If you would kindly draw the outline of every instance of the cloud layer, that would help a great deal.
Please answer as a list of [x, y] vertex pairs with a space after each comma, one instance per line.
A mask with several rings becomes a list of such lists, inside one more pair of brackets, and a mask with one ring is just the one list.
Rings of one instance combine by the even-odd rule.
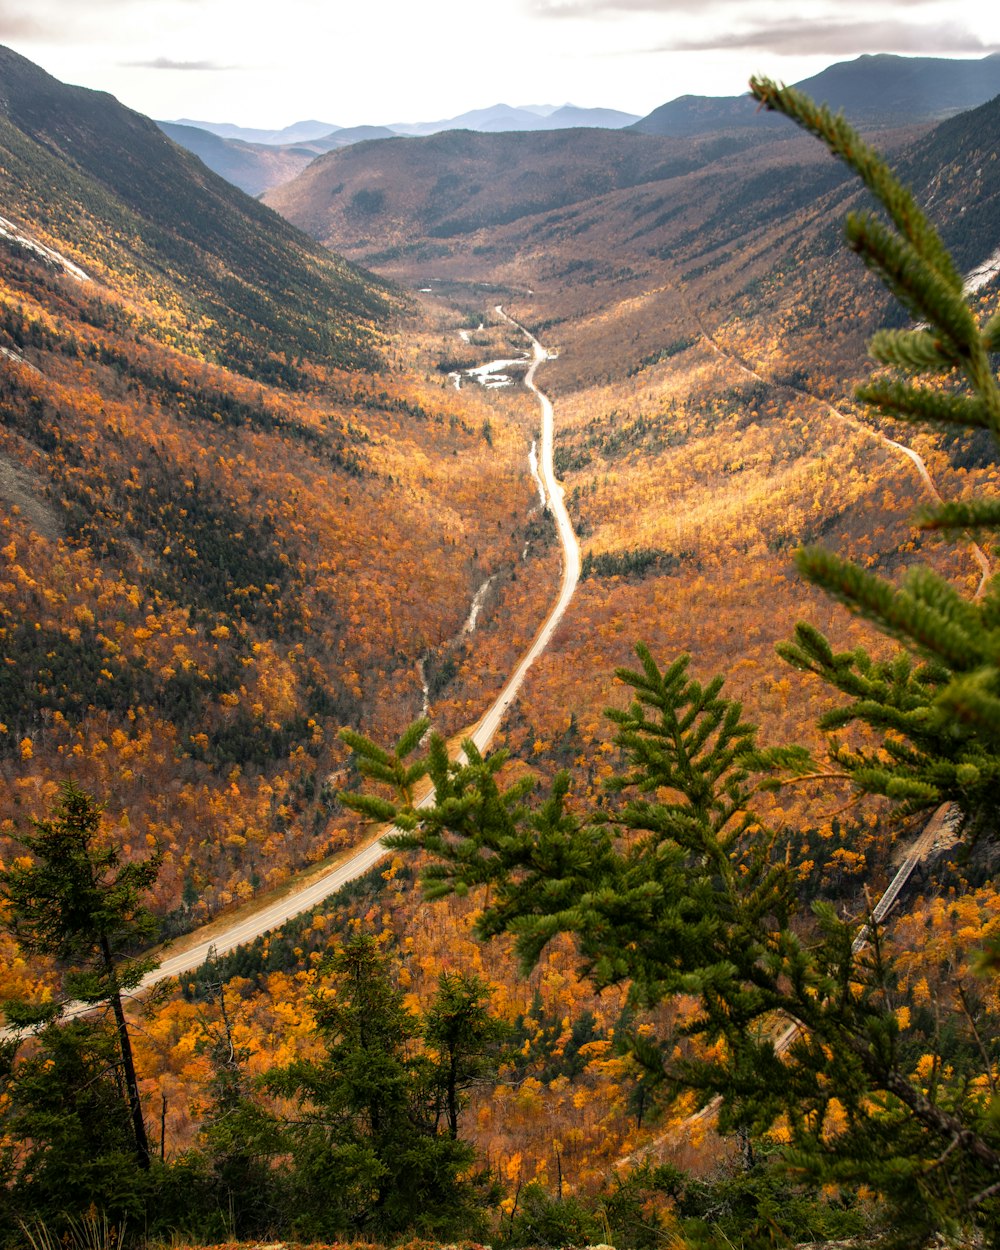
[[987, 42], [963, 27], [947, 23], [917, 25], [891, 20], [849, 21], [832, 20], [822, 21], [812, 20], [767, 24], [741, 29], [716, 29], [698, 37], [684, 37], [661, 43], [653, 51], [677, 51], [688, 52], [739, 49], [761, 49], [784, 55], [812, 55], [818, 53], [837, 56], [850, 56], [865, 53], [923, 53], [934, 55], [988, 53], [1000, 49], [1000, 43]]
[[[997, 50], [999, 42], [982, 37], [956, 5], [942, 6], [941, 0], [785, 0], [770, 0], [765, 4], [749, 4], [744, 0], [701, 0], [696, 8], [689, 0], [525, 0], [535, 18], [587, 21], [615, 19], [643, 21], [648, 32], [651, 20], [662, 19], [660, 36], [645, 50], [657, 52], [766, 51], [782, 56], [845, 56], [877, 52], [944, 55], [967, 55]], [[1000, 41], [1000, 27], [993, 34]]]
[[[745, 13], [748, 5], [737, 0], [702, 0], [695, 11], [691, 0], [527, 0], [530, 11], [543, 17], [584, 18], [617, 13], [623, 14], [636, 13], [642, 14], [696, 16], [703, 19], [710, 13], [726, 10], [735, 18], [741, 10]], [[855, 0], [835, 6], [846, 21], [851, 20], [845, 15], [854, 10], [861, 17], [874, 11], [887, 16], [897, 12], [908, 14], [919, 7], [940, 6], [940, 0], [878, 0], [868, 4]], [[789, 8], [801, 16], [808, 5], [799, 0], [771, 0], [767, 5], [753, 6], [772, 14], [776, 9]], [[804, 14], [800, 20], [805, 23], [811, 20]]]
[[[78, 41], [90, 43], [106, 39], [114, 33], [117, 24], [127, 17], [135, 17], [144, 11], [163, 7], [163, 0], [88, 0], [85, 4], [80, 0], [30, 0], [30, 14], [25, 14], [26, 0], [0, 0], [0, 40], [36, 39], [51, 43]], [[207, 0], [173, 0], [183, 9], [191, 10], [204, 7]]]
[[620, 107], [640, 115], [681, 94], [734, 95], [743, 89], [751, 70], [795, 82], [818, 72], [832, 61], [878, 52], [980, 57], [1000, 45], [1000, 8], [983, 0], [495, 0], [488, 5], [462, 0], [280, 0], [143, 0], [0, 0], [0, 39], [63, 80], [108, 90], [141, 111], [157, 117], [226, 117], [270, 129], [309, 116], [329, 117], [342, 125], [442, 117], [510, 98]]
[[150, 60], [126, 61], [120, 63], [127, 68], [139, 68], [157, 70], [190, 71], [225, 71], [239, 68], [236, 66], [223, 64], [208, 60], [196, 60], [190, 61], [173, 59], [163, 56], [159, 56]]

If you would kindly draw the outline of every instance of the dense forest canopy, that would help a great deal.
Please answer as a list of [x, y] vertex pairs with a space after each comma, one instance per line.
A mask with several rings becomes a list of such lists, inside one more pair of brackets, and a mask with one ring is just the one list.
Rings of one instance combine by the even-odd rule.
[[[932, 133], [906, 156], [919, 188], [938, 197], [945, 242], [887, 168], [840, 120], [762, 81], [759, 96], [819, 135], [874, 194], [882, 214], [860, 208], [856, 183], [792, 141], [767, 147], [768, 170], [739, 169], [733, 146], [706, 140], [685, 163], [633, 135], [611, 185], [574, 168], [573, 201], [519, 200], [487, 224], [430, 217], [431, 250], [402, 243], [392, 265], [442, 264], [421, 303], [338, 259], [202, 169], [140, 117], [98, 94], [65, 87], [6, 52], [0, 138], [11, 177], [0, 281], [0, 491], [3, 501], [0, 727], [4, 1037], [0, 1054], [0, 1239], [244, 1238], [487, 1239], [498, 1245], [750, 1246], [859, 1235], [912, 1246], [945, 1229], [993, 1235], [998, 1197], [995, 828], [998, 684], [990, 535], [996, 523], [994, 438], [1000, 426], [995, 283], [964, 295], [962, 271], [994, 246], [993, 165], [982, 158], [997, 102]], [[502, 728], [498, 753], [450, 762], [447, 739], [472, 725], [534, 635], [558, 576], [558, 552], [527, 463], [537, 414], [522, 394], [473, 388], [461, 369], [518, 352], [514, 331], [488, 313], [502, 295], [560, 355], [550, 362], [561, 422], [555, 452], [585, 559], [573, 610]], [[155, 995], [141, 1021], [128, 1007], [150, 936], [176, 934], [256, 897], [363, 836], [355, 810], [401, 825], [391, 860], [302, 917]], [[955, 805], [907, 908], [883, 923], [870, 910], [923, 812]], [[876, 278], [835, 252], [832, 222], [852, 203], [848, 238]], [[868, 371], [856, 349], [899, 303], [871, 344], [881, 368], [852, 400], [844, 391]], [[940, 499], [911, 526], [916, 460]], [[391, 752], [378, 748], [429, 705], [436, 735], [419, 719]], [[68, 999], [107, 1005], [102, 1014], [61, 1018]], [[389, 788], [357, 800], [356, 768]], [[411, 801], [429, 776], [436, 802], [418, 810]], [[441, 143], [467, 160], [478, 139]]]

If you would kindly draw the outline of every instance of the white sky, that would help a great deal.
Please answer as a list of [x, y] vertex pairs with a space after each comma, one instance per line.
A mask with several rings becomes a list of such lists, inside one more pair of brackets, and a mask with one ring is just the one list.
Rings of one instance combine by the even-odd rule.
[[276, 128], [307, 117], [343, 125], [435, 120], [492, 104], [574, 104], [618, 108], [642, 115], [681, 94], [738, 95], [754, 71], [792, 82], [865, 52], [978, 57], [1000, 49], [1000, 6], [993, 0], [0, 0], [0, 40], [65, 81], [110, 91], [126, 104], [159, 119], [189, 118]]

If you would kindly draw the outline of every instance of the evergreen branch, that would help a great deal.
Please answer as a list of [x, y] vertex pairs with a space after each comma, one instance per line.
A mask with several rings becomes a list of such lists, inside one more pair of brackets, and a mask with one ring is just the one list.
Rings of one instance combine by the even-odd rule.
[[882, 330], [875, 333], [869, 342], [869, 351], [872, 357], [879, 362], [913, 372], [942, 371], [951, 370], [960, 364], [959, 358], [942, 343], [940, 339], [925, 330], [902, 331], [894, 330]]
[[881, 157], [863, 141], [841, 114], [833, 115], [825, 105], [816, 105], [808, 96], [794, 88], [782, 86], [765, 77], [755, 77], [750, 80], [750, 92], [766, 109], [780, 112], [822, 140], [834, 155], [852, 169], [886, 209], [895, 226], [924, 260], [936, 270], [941, 280], [951, 292], [958, 294], [962, 291], [963, 279], [938, 234], [909, 191], [901, 185]]
[[981, 650], [974, 642], [982, 636], [982, 619], [977, 604], [961, 597], [952, 585], [927, 566], [917, 565], [909, 569], [903, 580], [903, 594], [939, 614], [942, 619], [951, 623], [965, 633], [968, 641], [964, 667], [969, 667], [974, 655]]
[[983, 328], [982, 333], [982, 342], [986, 351], [992, 353], [1000, 353], [1000, 311], [991, 317]]
[[[888, 214], [897, 234], [872, 215], [850, 215], [845, 226], [850, 246], [876, 271], [893, 294], [920, 321], [925, 321], [948, 342], [937, 345], [944, 356], [958, 362], [988, 417], [986, 423], [1000, 438], [1000, 388], [990, 362], [990, 352], [996, 350], [1000, 329], [994, 317], [981, 336], [965, 297], [963, 280], [941, 239], [909, 191], [901, 185], [884, 162], [860, 138], [841, 115], [833, 116], [825, 106], [816, 106], [806, 95], [763, 78], [751, 80], [751, 92], [766, 108], [780, 111], [822, 139], [833, 153], [857, 173]], [[912, 357], [901, 366], [912, 371], [915, 364], [912, 353], [926, 351], [912, 344], [902, 351]], [[900, 350], [881, 341], [878, 348], [895, 353]]]
[[1000, 695], [997, 690], [998, 676], [996, 666], [990, 666], [954, 678], [938, 695], [935, 705], [942, 715], [974, 728], [994, 742], [1000, 737]]
[[972, 646], [967, 633], [926, 604], [835, 554], [819, 547], [810, 547], [797, 552], [796, 561], [802, 577], [823, 589], [850, 609], [876, 622], [884, 632], [943, 660], [949, 667], [961, 669], [967, 666]]
[[845, 221], [845, 232], [850, 248], [859, 254], [866, 265], [877, 273], [887, 287], [918, 321], [926, 321], [939, 328], [951, 341], [951, 355], [962, 360], [969, 359], [978, 340], [976, 323], [959, 289], [955, 291], [934, 267], [928, 264], [909, 241], [893, 233], [886, 225], [873, 215], [850, 213]]
[[[404, 809], [412, 809], [415, 797], [414, 788], [427, 774], [428, 764], [422, 759], [407, 767], [405, 760], [418, 746], [429, 726], [428, 718], [420, 718], [403, 733], [392, 752], [386, 751], [365, 736], [347, 728], [341, 730], [340, 737], [353, 750], [360, 773], [369, 779], [379, 781], [391, 789]], [[340, 795], [341, 800], [377, 820], [392, 819], [392, 815], [378, 814], [390, 811], [388, 806], [379, 807], [374, 801], [366, 809], [348, 795]]]
[[918, 511], [916, 519], [920, 528], [927, 530], [972, 530], [984, 528], [1000, 528], [1000, 499], [974, 498], [966, 500], [949, 501], [932, 508], [924, 508]]
[[855, 389], [855, 398], [874, 407], [884, 414], [919, 424], [926, 424], [931, 422], [968, 427], [993, 429], [993, 417], [988, 405], [981, 400], [959, 395], [934, 391], [883, 378], [875, 378]]

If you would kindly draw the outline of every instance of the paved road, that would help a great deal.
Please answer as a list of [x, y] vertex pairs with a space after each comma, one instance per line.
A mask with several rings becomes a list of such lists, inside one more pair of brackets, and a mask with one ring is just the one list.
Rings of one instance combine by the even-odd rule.
[[542, 410], [542, 443], [539, 469], [548, 507], [554, 516], [563, 552], [563, 571], [559, 597], [537, 635], [531, 647], [522, 659], [496, 700], [481, 719], [470, 736], [480, 751], [484, 750], [492, 740], [506, 711], [516, 698], [529, 668], [549, 644], [572, 598], [579, 579], [581, 564], [580, 548], [564, 503], [564, 492], [555, 475], [553, 463], [554, 417], [552, 402], [535, 384], [535, 374], [540, 364], [549, 359], [549, 352], [523, 327], [504, 312], [499, 304], [494, 311], [525, 334], [532, 346], [533, 359], [525, 378], [525, 386], [535, 394]]
[[[555, 475], [553, 464], [554, 418], [552, 402], [535, 384], [536, 370], [551, 356], [548, 350], [498, 306], [496, 312], [526, 335], [532, 347], [533, 358], [524, 383], [535, 395], [542, 411], [542, 448], [539, 468], [549, 507], [555, 519], [563, 552], [563, 571], [559, 597], [531, 645], [500, 693], [469, 735], [481, 751], [487, 750], [507, 710], [516, 699], [530, 667], [549, 644], [574, 594], [579, 577], [581, 562], [579, 546], [563, 501], [563, 490]], [[364, 874], [388, 854], [380, 839], [372, 841], [304, 885], [291, 889], [284, 897], [227, 925], [219, 921], [178, 941], [178, 951], [165, 957], [157, 969], [145, 979], [143, 986], [199, 968], [211, 954], [221, 955], [245, 944], [316, 905], [345, 884]], [[429, 794], [423, 804], [431, 802]]]

